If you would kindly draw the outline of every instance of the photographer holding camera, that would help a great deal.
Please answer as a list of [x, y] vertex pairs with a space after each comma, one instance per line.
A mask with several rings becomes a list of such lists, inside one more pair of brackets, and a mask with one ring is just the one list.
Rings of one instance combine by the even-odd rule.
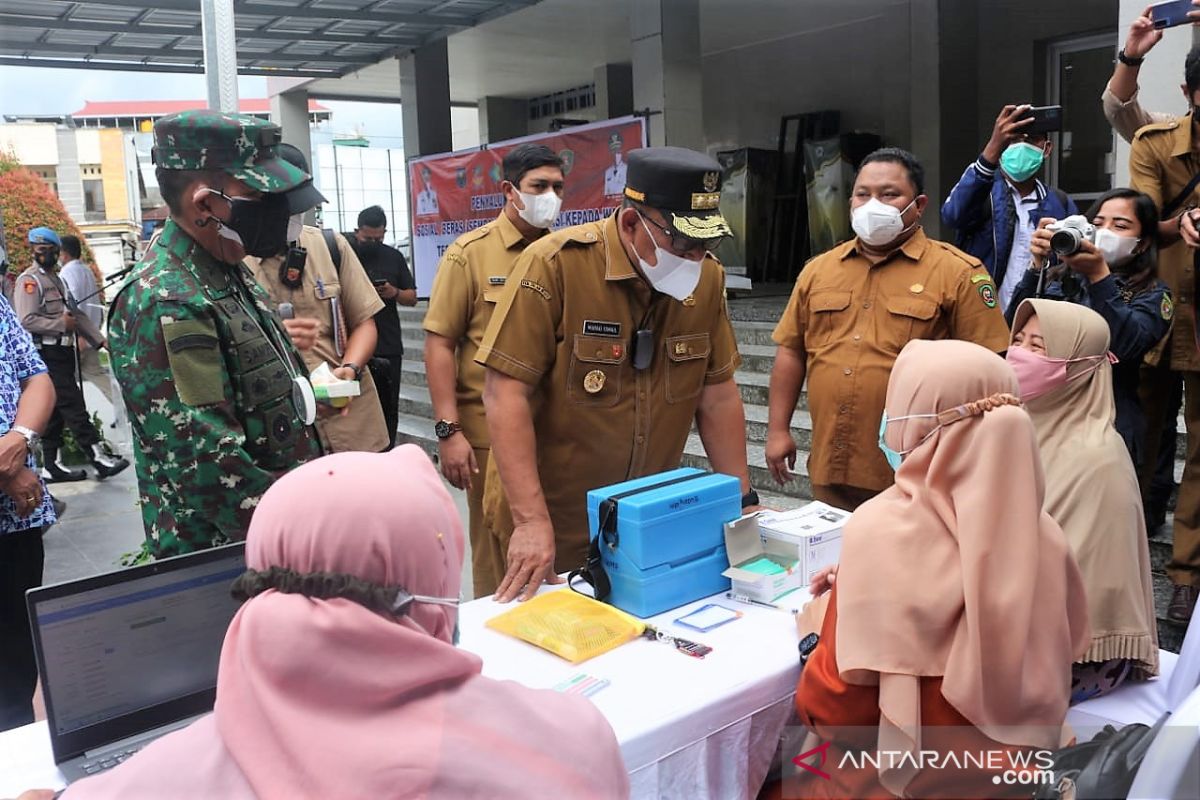
[[[1032, 262], [1014, 292], [1008, 320], [1023, 300], [1033, 297], [1045, 297], [1079, 304], [1097, 311], [1110, 326], [1111, 351], [1119, 361], [1112, 369], [1116, 412], [1116, 428], [1124, 440], [1135, 465], [1150, 454], [1144, 453], [1146, 421], [1137, 395], [1142, 358], [1169, 333], [1174, 312], [1173, 298], [1166, 284], [1157, 277], [1157, 208], [1147, 195], [1128, 188], [1116, 188], [1102, 195], [1084, 216], [1074, 215], [1060, 221], [1043, 217], [1031, 240]], [[1049, 265], [1052, 254], [1059, 259], [1058, 265]]]

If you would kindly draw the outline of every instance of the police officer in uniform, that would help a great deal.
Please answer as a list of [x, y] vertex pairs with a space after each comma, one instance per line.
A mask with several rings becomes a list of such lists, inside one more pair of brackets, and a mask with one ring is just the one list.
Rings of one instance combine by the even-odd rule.
[[61, 241], [54, 231], [43, 226], [29, 230], [28, 239], [33, 251], [34, 263], [18, 277], [14, 291], [13, 307], [22, 325], [31, 335], [52, 379], [56, 394], [54, 411], [42, 436], [44, 465], [43, 478], [49, 482], [84, 480], [87, 476], [83, 470], [70, 469], [59, 462], [64, 424], [69, 426], [81, 450], [89, 456], [99, 479], [115, 476], [130, 465], [126, 459], [110, 455], [101, 445], [99, 436], [88, 414], [77, 371], [75, 335], [82, 335], [93, 348], [105, 347], [103, 334], [85, 314], [73, 314], [69, 308], [74, 302], [58, 272]]
[[253, 511], [264, 491], [283, 473], [322, 454], [315, 430], [316, 405], [305, 367], [266, 297], [242, 262], [246, 255], [271, 256], [286, 245], [290, 211], [287, 193], [309, 180], [309, 175], [279, 157], [280, 128], [255, 117], [204, 110], [164, 116], [155, 124], [153, 155], [159, 187], [171, 213], [159, 237], [113, 300], [110, 315], [110, 340], [115, 372], [128, 409], [134, 438], [141, 507], [149, 552], [160, 558], [244, 538]]
[[733, 376], [740, 360], [725, 304], [723, 267], [709, 254], [730, 231], [718, 208], [722, 171], [713, 159], [685, 148], [667, 147], [634, 150], [629, 158], [623, 205], [605, 220], [562, 229], [530, 244], [516, 262], [475, 359], [487, 368], [484, 398], [493, 457], [511, 511], [512, 535], [497, 531], [506, 541], [506, 572], [496, 594], [501, 601], [532, 597], [543, 580], [556, 581], [555, 573], [585, 565], [589, 542], [586, 502], [587, 490], [678, 467], [694, 421], [714, 471], [741, 477], [744, 506], [758, 505], [748, 477], [743, 404]]
[[512, 149], [503, 159], [505, 207], [494, 221], [461, 235], [446, 251], [438, 267], [423, 325], [426, 332], [425, 369], [433, 408], [442, 474], [452, 485], [467, 490], [474, 597], [493, 594], [505, 572], [505, 556], [499, 540], [484, 524], [483, 502], [490, 447], [483, 402], [485, 368], [475, 363], [475, 355], [517, 259], [529, 244], [546, 235], [558, 215], [565, 183], [561, 158], [543, 144], [523, 144]]

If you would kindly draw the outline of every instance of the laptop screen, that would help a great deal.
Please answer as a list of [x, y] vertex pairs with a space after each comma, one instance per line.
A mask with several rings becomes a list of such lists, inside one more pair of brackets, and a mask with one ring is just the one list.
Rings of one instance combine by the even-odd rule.
[[100, 734], [108, 722], [214, 691], [217, 667], [225, 632], [239, 605], [230, 595], [230, 583], [244, 571], [244, 545], [238, 544], [174, 558], [128, 570], [30, 591], [29, 602], [52, 735], [54, 739], [97, 726]]

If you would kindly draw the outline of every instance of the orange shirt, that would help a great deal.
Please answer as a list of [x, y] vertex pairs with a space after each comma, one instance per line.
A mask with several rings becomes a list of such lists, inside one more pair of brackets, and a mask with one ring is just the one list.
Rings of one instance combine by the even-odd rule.
[[995, 285], [979, 261], [945, 242], [928, 239], [920, 229], [889, 257], [875, 265], [858, 253], [856, 238], [812, 259], [800, 274], [789, 303], [774, 332], [774, 342], [806, 354], [808, 402], [814, 424], [808, 470], [813, 485], [846, 485], [876, 491], [889, 487], [895, 476], [878, 447], [878, 433], [890, 370], [902, 347], [913, 339], [964, 339], [1002, 353], [1008, 346], [1008, 328], [997, 305]]
[[[797, 687], [796, 705], [801, 724], [816, 734], [822, 744], [830, 742], [821, 770], [829, 775], [829, 780], [790, 765], [790, 759], [799, 753], [784, 753], [785, 775], [794, 770], [797, 776], [785, 780], [783, 797], [810, 798], [854, 798], [864, 800], [895, 797], [879, 783], [878, 769], [856, 755], [863, 750], [874, 755], [878, 744], [878, 726], [880, 718], [878, 686], [851, 685], [841, 679], [837, 663], [837, 588], [835, 584], [820, 634], [820, 641], [803, 670]], [[1023, 756], [1008, 756], [1029, 749], [1006, 745], [987, 738], [945, 700], [941, 693], [942, 677], [920, 678], [921, 750], [955, 755], [963, 764], [971, 753], [982, 762], [993, 751], [1002, 764], [1020, 763]], [[992, 779], [1001, 773], [969, 766], [963, 768], [923, 769], [909, 782], [905, 794], [910, 797], [982, 798], [1027, 797], [1032, 793], [1030, 786], [995, 784]], [[1039, 760], [1030, 757], [1028, 763], [1038, 769]]]

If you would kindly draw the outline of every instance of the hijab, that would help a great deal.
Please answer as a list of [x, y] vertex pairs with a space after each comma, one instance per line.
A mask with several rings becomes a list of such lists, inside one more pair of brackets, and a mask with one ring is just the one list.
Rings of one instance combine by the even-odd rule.
[[1092, 641], [1081, 662], [1100, 662], [1120, 658], [1135, 660], [1135, 672], [1144, 678], [1158, 674], [1158, 643], [1147, 535], [1137, 475], [1123, 440], [1114, 427], [1115, 413], [1111, 366], [1106, 357], [1110, 341], [1109, 326], [1099, 314], [1083, 306], [1050, 300], [1025, 300], [1014, 315], [1014, 336], [1036, 313], [1048, 358], [1068, 359], [1066, 384], [1026, 402], [1035, 428], [1046, 477], [1045, 509], [1062, 527], [1079, 564], [1087, 592]]
[[[943, 699], [991, 739], [1005, 744], [1053, 748], [1063, 744], [1073, 659], [1086, 648], [1089, 633], [1080, 574], [1060, 527], [1042, 510], [1043, 480], [1032, 424], [1016, 398], [1017, 380], [1002, 358], [968, 341], [911, 341], [897, 357], [888, 385], [886, 442], [892, 449], [908, 452], [897, 471], [895, 484], [859, 508], [846, 524], [837, 580], [837, 662], [841, 678], [850, 684], [879, 686], [879, 750], [917, 752], [921, 750], [920, 678], [940, 676]], [[880, 782], [899, 796], [918, 769], [902, 758], [898, 764], [880, 766]]]
[[[628, 794], [628, 780], [612, 730], [587, 699], [482, 678], [480, 658], [452, 645], [458, 609], [418, 600], [403, 617], [386, 616], [342, 596], [323, 599], [269, 589], [248, 599], [232, 621], [221, 652], [215, 712], [181, 731], [163, 737], [111, 772], [70, 786], [67, 797], [377, 798], [572, 796], [618, 798]], [[246, 559], [249, 570], [285, 568], [301, 574], [340, 573], [381, 586], [401, 586], [414, 595], [457, 599], [465, 542], [457, 510], [426, 454], [413, 444], [383, 454], [342, 453], [315, 460], [282, 477], [262, 498], [247, 533]]]

